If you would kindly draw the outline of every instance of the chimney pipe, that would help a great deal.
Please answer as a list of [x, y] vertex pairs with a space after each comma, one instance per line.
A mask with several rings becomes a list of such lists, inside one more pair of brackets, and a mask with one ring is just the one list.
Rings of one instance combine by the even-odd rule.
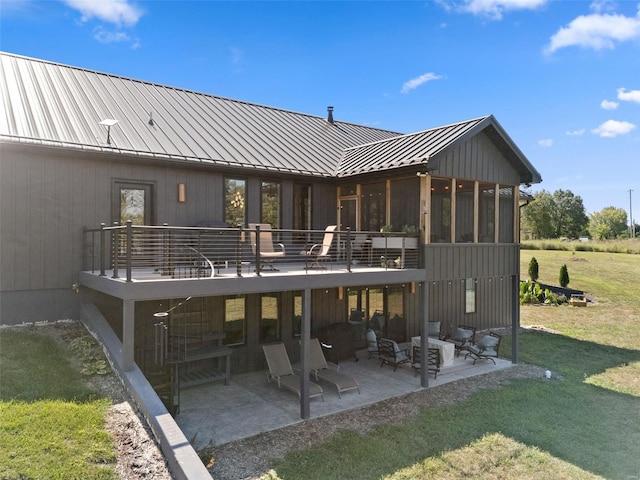
[[328, 115], [327, 119], [328, 123], [333, 124], [334, 122], [333, 115], [333, 111], [334, 107], [333, 106], [329, 106], [327, 107]]

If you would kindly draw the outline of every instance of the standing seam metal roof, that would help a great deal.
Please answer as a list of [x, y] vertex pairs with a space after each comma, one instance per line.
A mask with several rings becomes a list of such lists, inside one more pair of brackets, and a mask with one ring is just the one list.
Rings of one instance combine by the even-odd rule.
[[[539, 182], [540, 176], [491, 115], [407, 135], [345, 122], [330, 123], [324, 118], [177, 88], [0, 52], [0, 140], [153, 157], [174, 161], [199, 163], [328, 177], [343, 177], [423, 164], [453, 144], [483, 129], [488, 131], [523, 178]], [[111, 143], [107, 145], [107, 128], [98, 123], [108, 117], [119, 121], [110, 130]]]

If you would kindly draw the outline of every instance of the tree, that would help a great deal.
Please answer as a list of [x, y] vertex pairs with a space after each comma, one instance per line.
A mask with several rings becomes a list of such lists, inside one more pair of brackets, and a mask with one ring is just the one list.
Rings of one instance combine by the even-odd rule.
[[588, 230], [592, 237], [598, 240], [614, 239], [626, 234], [628, 229], [627, 222], [627, 212], [623, 209], [610, 206], [598, 212], [593, 213], [590, 217]]
[[522, 225], [523, 235], [533, 238], [557, 238], [562, 237], [577, 238], [585, 231], [589, 220], [585, 212], [583, 202], [580, 196], [576, 196], [569, 190], [559, 189], [552, 194], [544, 190], [535, 194], [533, 201], [522, 210]]
[[528, 271], [529, 276], [532, 282], [538, 281], [537, 280], [539, 276], [539, 266], [537, 261], [535, 257], [532, 257], [529, 264]]
[[559, 282], [562, 287], [567, 287], [570, 281], [567, 267], [566, 263], [565, 265], [564, 263], [560, 269], [559, 278]]

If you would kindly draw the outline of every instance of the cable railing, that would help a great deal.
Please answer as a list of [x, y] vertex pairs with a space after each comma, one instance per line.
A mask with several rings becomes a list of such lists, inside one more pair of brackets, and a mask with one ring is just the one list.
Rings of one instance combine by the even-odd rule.
[[[418, 268], [420, 251], [418, 238], [392, 232], [333, 231], [327, 241], [327, 230], [305, 230], [273, 229], [263, 226], [229, 228], [132, 225], [129, 221], [126, 225], [101, 225], [99, 229], [84, 229], [83, 269], [104, 276], [132, 281], [133, 273], [161, 278], [211, 278], [220, 275], [241, 277], [249, 272], [258, 275], [270, 270], [277, 270], [284, 265], [302, 270], [331, 269], [334, 264], [350, 271], [357, 267], [371, 267], [389, 269]], [[323, 257], [310, 260], [309, 251], [314, 256], [330, 241]]]

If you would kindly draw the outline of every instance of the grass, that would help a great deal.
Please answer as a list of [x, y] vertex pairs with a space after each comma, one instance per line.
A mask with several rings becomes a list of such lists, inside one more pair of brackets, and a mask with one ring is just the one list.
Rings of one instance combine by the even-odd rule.
[[[522, 251], [522, 271], [526, 272], [530, 257], [535, 254], [540, 266], [540, 281], [556, 284], [560, 266], [567, 262], [572, 286], [592, 294], [598, 303], [585, 308], [562, 306], [526, 306], [521, 309], [522, 324], [545, 325], [559, 334], [528, 330], [520, 336], [520, 358], [522, 362], [539, 365], [552, 370], [552, 378], [514, 380], [502, 388], [482, 390], [460, 404], [423, 410], [418, 418], [400, 425], [381, 426], [365, 436], [347, 430], [315, 448], [289, 453], [264, 479], [425, 479], [429, 478], [448, 479], [484, 478], [489, 479], [587, 479], [602, 478], [627, 480], [640, 478], [640, 287], [640, 255], [589, 252], [572, 254], [566, 251]], [[501, 351], [510, 352], [510, 338], [505, 337]], [[581, 260], [571, 261], [572, 256], [579, 256]]]
[[549, 239], [545, 240], [531, 240], [522, 242], [522, 249], [531, 250], [551, 250], [574, 251], [594, 252], [615, 253], [640, 254], [640, 240], [636, 239], [616, 240], [607, 240], [599, 241], [591, 240], [587, 242], [573, 241], [563, 241], [556, 239]]
[[85, 385], [78, 368], [73, 365], [71, 353], [50, 336], [21, 329], [5, 329], [0, 330], [0, 360], [1, 364], [0, 391], [0, 479], [115, 479], [115, 450], [110, 437], [104, 428], [104, 420], [110, 405], [109, 399], [99, 398]]

